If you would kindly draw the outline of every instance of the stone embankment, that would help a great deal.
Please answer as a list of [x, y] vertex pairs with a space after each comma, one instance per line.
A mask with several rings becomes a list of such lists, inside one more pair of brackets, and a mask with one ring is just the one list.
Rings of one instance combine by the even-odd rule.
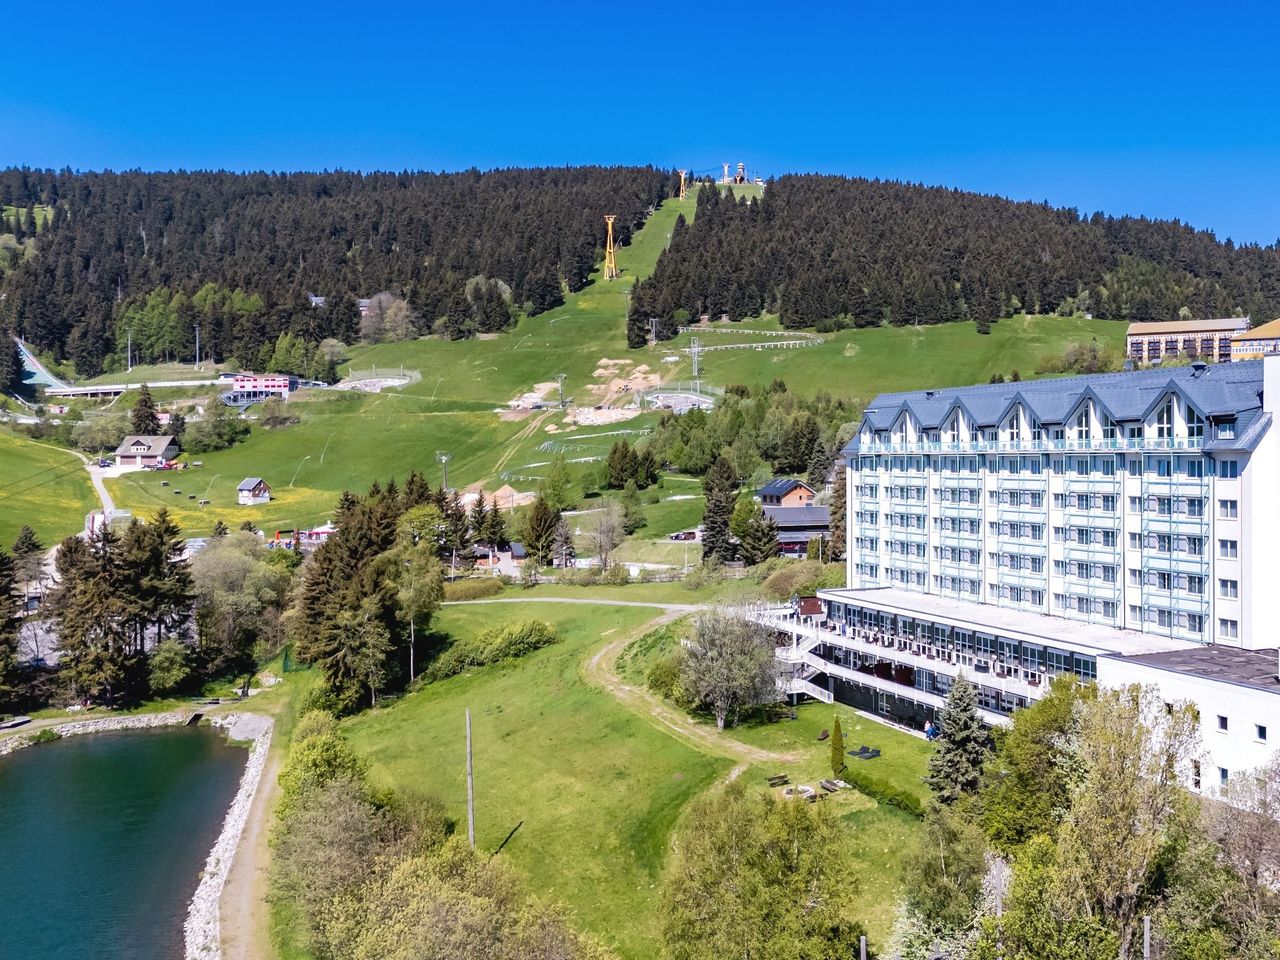
[[210, 718], [214, 725], [226, 728], [230, 739], [252, 742], [251, 751], [237, 792], [230, 805], [220, 833], [209, 855], [197, 889], [193, 897], [184, 927], [186, 960], [221, 960], [220, 899], [265, 766], [274, 724], [270, 717], [254, 714], [220, 714]]
[[[224, 818], [223, 827], [208, 856], [184, 924], [186, 960], [221, 960], [220, 899], [263, 772], [274, 724], [270, 717], [247, 713], [212, 714], [210, 724], [226, 729], [228, 739], [251, 743], [250, 754], [237, 791]], [[191, 716], [191, 712], [169, 712], [74, 721], [48, 728], [62, 737], [122, 730], [186, 725]], [[44, 730], [0, 740], [0, 757], [32, 745]]]

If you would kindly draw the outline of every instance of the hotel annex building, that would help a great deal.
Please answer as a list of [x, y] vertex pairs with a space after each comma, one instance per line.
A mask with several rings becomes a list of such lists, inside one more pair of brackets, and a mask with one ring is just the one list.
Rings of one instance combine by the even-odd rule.
[[1192, 700], [1200, 709], [1206, 768], [1196, 776], [1208, 789], [1265, 762], [1280, 743], [1280, 685], [1275, 633], [1280, 627], [1280, 426], [1272, 423], [1280, 402], [1280, 355], [1262, 360], [881, 395], [868, 406], [856, 437], [843, 452], [847, 498], [847, 589], [820, 591], [821, 616], [777, 609], [764, 614], [781, 632], [778, 654], [786, 692], [855, 706], [916, 727], [935, 714], [961, 672], [977, 686], [984, 720], [995, 725], [1042, 694], [1053, 675], [1068, 674], [1108, 686], [1157, 684], [1168, 700]]

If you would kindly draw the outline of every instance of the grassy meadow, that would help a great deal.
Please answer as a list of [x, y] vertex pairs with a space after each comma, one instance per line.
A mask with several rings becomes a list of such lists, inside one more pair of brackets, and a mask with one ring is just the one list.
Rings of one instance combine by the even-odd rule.
[[673, 827], [686, 804], [727, 772], [732, 762], [705, 754], [668, 735], [580, 676], [581, 662], [603, 643], [638, 628], [657, 613], [652, 609], [533, 603], [525, 607], [447, 607], [438, 618], [435, 628], [455, 636], [472, 635], [500, 620], [533, 617], [555, 624], [564, 641], [516, 662], [488, 667], [424, 688], [393, 705], [343, 724], [355, 747], [370, 757], [375, 783], [437, 793], [465, 828], [464, 710], [472, 711], [476, 776], [477, 844], [481, 850], [501, 852], [526, 875], [537, 892], [565, 904], [579, 924], [627, 959], [657, 957], [657, 886]]
[[99, 505], [81, 460], [71, 452], [48, 446], [4, 432], [0, 432], [0, 549], [9, 550], [23, 524], [29, 524], [47, 546], [64, 537], [82, 530], [84, 516]]

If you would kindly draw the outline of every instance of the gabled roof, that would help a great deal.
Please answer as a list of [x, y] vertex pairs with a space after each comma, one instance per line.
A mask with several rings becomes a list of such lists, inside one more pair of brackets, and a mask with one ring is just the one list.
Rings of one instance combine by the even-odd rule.
[[[117, 455], [159, 456], [166, 452], [174, 443], [174, 438], [168, 435], [156, 436], [135, 435], [125, 437], [121, 442], [116, 451]], [[136, 445], [141, 449], [133, 449]]]
[[[1013, 403], [1022, 402], [1029, 415], [1046, 424], [1061, 424], [1084, 397], [1094, 398], [1100, 412], [1119, 422], [1142, 421], [1168, 392], [1175, 392], [1206, 418], [1236, 417], [1240, 423], [1236, 441], [1227, 441], [1229, 449], [1251, 449], [1240, 444], [1245, 420], [1252, 424], [1262, 413], [1263, 360], [1241, 362], [1151, 369], [998, 384], [991, 384], [880, 394], [866, 407], [861, 428], [869, 425], [873, 430], [889, 430], [903, 409], [912, 409], [925, 429], [939, 428], [957, 407], [977, 426], [994, 426], [1004, 419]], [[859, 441], [857, 433], [845, 453], [856, 453]]]
[[247, 477], [241, 482], [237, 488], [238, 492], [249, 492], [253, 490], [260, 484], [264, 486], [269, 486], [261, 477]]
[[783, 478], [775, 477], [766, 483], [759, 491], [761, 496], [769, 495], [784, 496], [790, 492], [798, 486], [803, 487], [813, 494], [814, 489], [808, 484], [802, 480], [791, 478]]

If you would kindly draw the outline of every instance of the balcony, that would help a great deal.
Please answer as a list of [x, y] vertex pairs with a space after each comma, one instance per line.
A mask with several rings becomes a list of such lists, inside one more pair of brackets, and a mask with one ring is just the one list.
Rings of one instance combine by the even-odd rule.
[[860, 443], [859, 452], [863, 454], [945, 454], [1071, 452], [1115, 452], [1138, 451], [1142, 452], [1195, 451], [1203, 449], [1204, 437], [1145, 438], [1035, 440], [1013, 441], [988, 441], [883, 442], [875, 441]]

